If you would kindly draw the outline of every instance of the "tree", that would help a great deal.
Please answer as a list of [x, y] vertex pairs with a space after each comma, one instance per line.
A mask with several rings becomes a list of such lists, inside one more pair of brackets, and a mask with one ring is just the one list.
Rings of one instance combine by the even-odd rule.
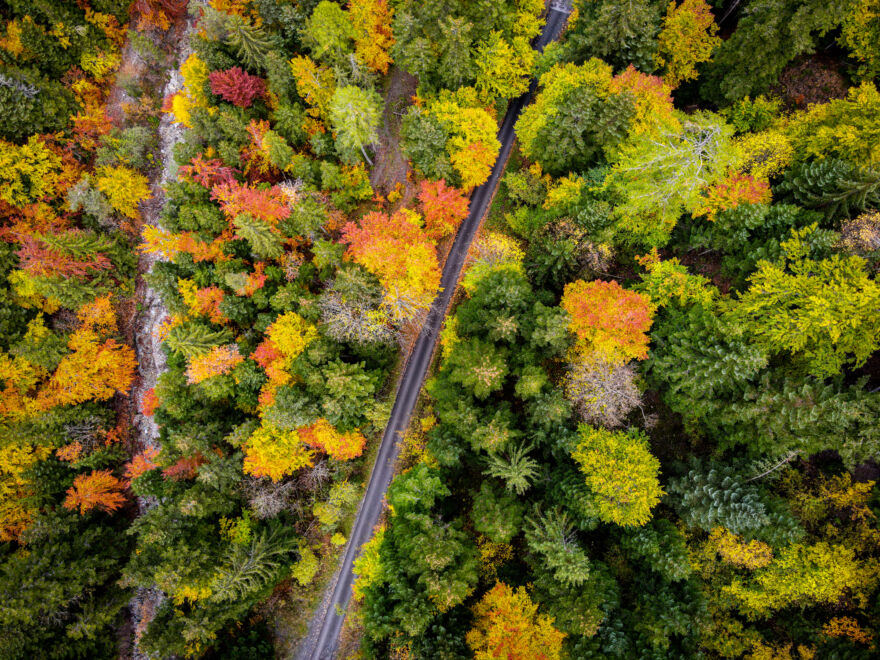
[[112, 167], [101, 167], [96, 170], [95, 187], [103, 193], [112, 207], [126, 217], [134, 219], [139, 218], [137, 206], [140, 202], [150, 199], [152, 195], [147, 178], [139, 172], [124, 166], [120, 165]]
[[214, 348], [230, 341], [233, 335], [227, 330], [214, 330], [204, 323], [198, 322], [187, 322], [175, 325], [169, 330], [165, 340], [165, 345], [171, 350], [187, 358], [191, 358], [206, 354]]
[[329, 105], [329, 119], [336, 135], [336, 145], [341, 157], [348, 163], [358, 163], [361, 155], [370, 163], [372, 163], [365, 150], [365, 146], [372, 144], [378, 139], [378, 128], [382, 113], [383, 105], [382, 99], [376, 92], [353, 86], [338, 87], [334, 92]]
[[273, 346], [285, 359], [289, 363], [304, 351], [306, 347], [318, 338], [318, 332], [314, 325], [305, 320], [302, 316], [294, 312], [286, 312], [278, 316], [275, 320], [266, 330], [266, 336]]
[[826, 158], [818, 161], [809, 161], [796, 165], [787, 172], [783, 181], [777, 188], [778, 192], [789, 195], [800, 205], [824, 211], [826, 218], [835, 219], [850, 217], [872, 207], [880, 205], [880, 167], [861, 167], [852, 163], [835, 158]]
[[761, 373], [768, 363], [766, 352], [749, 341], [744, 327], [728, 318], [717, 316], [710, 306], [695, 305], [687, 311], [673, 316], [656, 327], [652, 337], [656, 347], [646, 364], [649, 382], [658, 387], [667, 405], [680, 414], [689, 422], [697, 421], [706, 422], [715, 418], [718, 402], [737, 398], [744, 388]]
[[819, 38], [836, 28], [844, 16], [850, 2], [819, 0], [758, 0], [745, 7], [734, 34], [720, 45], [705, 79], [703, 94], [721, 104], [736, 101], [748, 95], [756, 95], [764, 92], [778, 80], [779, 75], [788, 64], [800, 55], [813, 52]]
[[[473, 88], [462, 88], [457, 94], [443, 93], [426, 107], [428, 114], [439, 123], [440, 128], [446, 133], [444, 145], [450, 165], [461, 181], [461, 188], [467, 190], [484, 182], [488, 179], [500, 149], [500, 144], [497, 139], [497, 123], [495, 118], [478, 99], [476, 92]], [[438, 178], [446, 177], [445, 171], [432, 174]], [[420, 109], [413, 109], [411, 113], [418, 113]]]
[[16, 145], [0, 140], [0, 195], [0, 199], [15, 207], [22, 207], [29, 203], [39, 201], [54, 191], [54, 184], [61, 167], [61, 158], [48, 147], [44, 141], [32, 135], [25, 144]]
[[120, 570], [128, 560], [132, 547], [119, 516], [109, 517], [80, 516], [61, 507], [40, 514], [38, 525], [27, 531], [27, 548], [9, 552], [0, 566], [0, 591], [8, 595], [0, 614], [0, 628], [4, 632], [0, 641], [0, 655], [10, 658], [81, 655], [85, 657], [112, 657], [115, 652], [109, 639], [113, 637], [112, 631], [121, 621], [120, 613], [128, 598], [128, 593], [117, 585]]
[[665, 581], [674, 582], [687, 579], [693, 572], [689, 557], [688, 549], [684, 534], [666, 519], [655, 519], [647, 525], [630, 530], [625, 530], [621, 537], [621, 547], [632, 560], [640, 562], [663, 577]]
[[27, 474], [40, 461], [48, 457], [51, 451], [47, 448], [36, 446], [12, 444], [0, 449], [0, 542], [6, 543], [19, 540], [21, 534], [30, 526], [37, 511], [29, 503], [29, 496], [33, 494], [34, 484]]
[[876, 272], [880, 263], [880, 211], [870, 211], [860, 215], [854, 219], [842, 222], [841, 231], [840, 246], [846, 253], [864, 258], [872, 269]]
[[699, 466], [695, 464], [687, 475], [669, 482], [669, 493], [677, 498], [673, 501], [684, 522], [690, 527], [697, 527], [709, 532], [719, 526], [736, 535], [751, 538], [771, 522], [756, 485], [743, 482], [734, 469], [728, 466]]
[[385, 290], [383, 305], [392, 322], [399, 322], [413, 318], [431, 305], [440, 281], [440, 271], [434, 246], [420, 228], [412, 222], [406, 212], [399, 211], [391, 216], [375, 212], [369, 213], [360, 219], [359, 224], [349, 223], [344, 226], [342, 232], [342, 241], [349, 245], [345, 256], [362, 266], [378, 278]]
[[611, 64], [617, 69], [622, 69], [632, 64], [641, 71], [648, 73], [654, 71], [657, 48], [657, 35], [660, 29], [663, 2], [659, 0], [630, 0], [624, 3], [613, 0], [580, 0], [576, 3], [578, 11], [577, 19], [568, 31], [566, 49], [571, 51], [570, 59], [576, 60], [597, 57]]
[[431, 181], [426, 180], [420, 183], [418, 195], [424, 217], [426, 235], [434, 241], [438, 241], [446, 236], [454, 233], [462, 221], [467, 217], [469, 204], [468, 200], [461, 191], [446, 184], [445, 180]]
[[745, 581], [736, 579], [723, 590], [739, 601], [744, 612], [751, 615], [765, 615], [791, 605], [834, 604], [847, 592], [857, 594], [865, 588], [866, 575], [872, 570], [856, 559], [854, 550], [841, 545], [819, 542], [813, 545], [793, 544], [782, 549], [768, 567], [755, 571], [753, 580]]
[[484, 480], [481, 485], [480, 490], [474, 497], [470, 516], [476, 530], [485, 535], [492, 541], [496, 543], [509, 543], [513, 537], [517, 535], [522, 525], [522, 516], [524, 508], [515, 495], [495, 487], [489, 480]]
[[635, 383], [636, 375], [632, 364], [617, 364], [606, 359], [599, 354], [587, 359], [577, 360], [570, 366], [564, 382], [565, 395], [574, 405], [581, 420], [590, 424], [613, 428], [621, 426], [630, 412], [641, 405], [641, 394]]
[[233, 67], [224, 71], [212, 71], [208, 76], [212, 93], [239, 107], [246, 108], [250, 107], [257, 98], [263, 96], [266, 90], [265, 81], [258, 77], [249, 74], [239, 67]]
[[556, 508], [544, 514], [539, 513], [535, 517], [527, 520], [525, 535], [527, 544], [530, 550], [540, 556], [544, 565], [553, 575], [556, 580], [574, 586], [578, 586], [588, 579], [591, 571], [591, 562], [585, 551], [578, 542], [576, 531], [572, 528], [566, 514]]
[[385, 75], [392, 61], [389, 50], [394, 45], [394, 39], [391, 26], [394, 13], [393, 7], [385, 0], [360, 0], [349, 3], [348, 14], [354, 31], [353, 35], [356, 55], [372, 70]]
[[120, 344], [114, 339], [103, 340], [92, 330], [82, 329], [72, 334], [67, 346], [73, 351], [63, 358], [45, 386], [38, 394], [37, 407], [45, 411], [55, 406], [76, 404], [91, 400], [100, 401], [108, 399], [117, 391], [128, 391], [134, 379], [136, 361], [134, 352], [129, 346]]
[[197, 384], [213, 377], [230, 373], [236, 366], [244, 361], [244, 357], [239, 352], [237, 344], [213, 347], [209, 352], [192, 358], [189, 362], [187, 369], [187, 382], [191, 384]]
[[322, 0], [315, 8], [305, 27], [305, 33], [311, 44], [313, 53], [316, 59], [328, 61], [332, 63], [340, 61], [352, 50], [352, 40], [354, 36], [354, 29], [345, 10], [338, 3], [328, 0]]
[[121, 493], [122, 483], [108, 470], [95, 470], [90, 473], [78, 475], [73, 482], [73, 486], [69, 488], [63, 504], [65, 508], [73, 510], [79, 509], [80, 514], [84, 514], [92, 509], [99, 509], [110, 514], [120, 508], [125, 501], [125, 496]]
[[848, 90], [846, 98], [832, 99], [823, 104], [813, 104], [808, 110], [795, 114], [785, 128], [785, 133], [791, 139], [797, 163], [811, 158], [822, 159], [833, 157], [864, 166], [880, 166], [880, 148], [876, 144], [880, 131], [880, 92], [873, 83], [866, 82]]
[[512, 447], [506, 454], [492, 453], [489, 458], [486, 474], [503, 479], [507, 489], [513, 491], [518, 495], [523, 495], [529, 488], [531, 483], [538, 474], [538, 462], [528, 456], [531, 447], [526, 445]]
[[696, 64], [708, 62], [714, 49], [722, 42], [716, 35], [718, 29], [709, 6], [705, 0], [684, 0], [678, 5], [672, 0], [669, 5], [658, 40], [657, 66], [665, 67], [664, 77], [669, 86], [676, 87], [684, 81], [692, 80], [697, 77]]
[[476, 59], [477, 72], [475, 86], [487, 101], [497, 98], [515, 98], [527, 92], [536, 53], [524, 37], [516, 37], [511, 43], [504, 39], [499, 32], [493, 32], [488, 40], [477, 48]]
[[726, 563], [751, 570], [764, 567], [770, 564], [773, 558], [773, 552], [771, 547], [765, 543], [754, 539], [747, 542], [723, 527], [716, 527], [712, 531], [707, 542], [707, 547], [715, 551]]
[[296, 91], [309, 106], [307, 114], [314, 119], [327, 119], [327, 114], [333, 94], [336, 89], [336, 78], [333, 74], [333, 70], [328, 67], [318, 65], [311, 58], [301, 55], [290, 60], [290, 69], [296, 82]]
[[452, 382], [459, 383], [479, 399], [484, 399], [502, 387], [508, 371], [508, 357], [505, 351], [492, 344], [475, 338], [456, 343], [451, 354], [444, 363], [443, 368]]
[[341, 433], [329, 424], [328, 420], [321, 418], [312, 426], [299, 430], [300, 437], [306, 445], [320, 450], [337, 460], [350, 460], [361, 455], [367, 440], [358, 430]]
[[620, 240], [626, 243], [654, 247], [664, 246], [679, 217], [684, 211], [696, 208], [700, 201], [700, 192], [724, 178], [738, 157], [731, 141], [732, 129], [712, 115], [696, 113], [680, 120], [680, 126], [664, 126], [657, 135], [641, 135], [621, 145], [615, 157], [614, 167], [605, 184], [620, 195], [623, 201], [615, 209], [616, 231], [624, 233]]
[[267, 36], [263, 27], [250, 23], [247, 19], [237, 15], [227, 15], [225, 23], [226, 33], [225, 40], [235, 51], [248, 68], [259, 69], [263, 67], [273, 46], [272, 40]]
[[657, 504], [664, 493], [659, 482], [659, 461], [650, 453], [645, 436], [640, 431], [617, 432], [580, 425], [579, 430], [579, 441], [571, 456], [578, 462], [588, 485], [595, 495], [599, 516], [604, 521], [624, 526], [641, 526], [651, 518], [651, 509]]
[[273, 425], [264, 423], [249, 437], [245, 446], [245, 454], [243, 471], [256, 477], [268, 476], [274, 481], [278, 481], [287, 475], [313, 464], [313, 452], [306, 448], [298, 432], [294, 430], [283, 430]]
[[503, 659], [508, 660], [557, 660], [561, 657], [562, 643], [566, 635], [555, 629], [551, 617], [537, 613], [538, 607], [531, 600], [522, 586], [515, 590], [500, 581], [490, 591], [486, 593], [474, 609], [476, 620], [473, 628], [467, 634], [467, 641], [477, 660]]
[[880, 58], [873, 45], [880, 41], [880, 23], [877, 19], [880, 4], [875, 0], [857, 0], [850, 4], [849, 10], [843, 21], [839, 42], [850, 51], [850, 56], [861, 63], [858, 71], [859, 77], [864, 80], [874, 79], [880, 72]]
[[654, 307], [646, 296], [623, 288], [615, 282], [579, 280], [566, 285], [560, 305], [570, 316], [569, 329], [577, 339], [575, 349], [581, 356], [596, 355], [615, 364], [633, 359], [644, 359], [647, 355], [648, 340], [647, 332], [651, 326]]
[[845, 364], [861, 365], [880, 345], [880, 321], [874, 311], [880, 303], [880, 287], [866, 272], [864, 260], [858, 257], [834, 255], [829, 259], [816, 261], [807, 257], [801, 238], [811, 232], [809, 228], [782, 245], [786, 255], [781, 263], [759, 262], [758, 269], [749, 279], [750, 285], [732, 312], [733, 318], [744, 324], [754, 341], [772, 352], [786, 351], [804, 360], [808, 372], [817, 376], [837, 374]]
[[524, 155], [539, 162], [544, 170], [552, 174], [565, 174], [571, 171], [588, 169], [603, 153], [611, 151], [627, 136], [635, 110], [632, 96], [621, 93], [611, 93], [612, 68], [598, 59], [591, 59], [583, 65], [563, 64], [557, 65], [540, 77], [540, 91], [533, 102], [525, 109], [516, 125], [517, 136]]
[[765, 181], [756, 180], [753, 176], [738, 174], [733, 174], [703, 191], [704, 206], [693, 210], [692, 214], [696, 216], [705, 216], [707, 220], [714, 222], [719, 212], [732, 209], [742, 204], [768, 204], [771, 200], [771, 193], [769, 184]]

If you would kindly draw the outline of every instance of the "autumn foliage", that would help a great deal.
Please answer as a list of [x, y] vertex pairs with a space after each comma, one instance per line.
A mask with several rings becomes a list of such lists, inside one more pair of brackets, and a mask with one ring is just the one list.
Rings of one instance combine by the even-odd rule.
[[334, 428], [327, 420], [322, 418], [314, 424], [299, 431], [300, 437], [305, 444], [319, 450], [337, 460], [349, 460], [361, 456], [367, 439], [357, 431], [341, 433]]
[[394, 43], [394, 38], [391, 30], [393, 14], [393, 9], [387, 0], [350, 0], [348, 12], [354, 32], [355, 52], [370, 69], [383, 74], [387, 73], [392, 60], [388, 51]]
[[439, 286], [441, 275], [434, 246], [419, 225], [418, 218], [405, 211], [399, 211], [391, 216], [378, 212], [372, 212], [362, 217], [359, 224], [349, 223], [343, 228], [343, 241], [349, 245], [345, 256], [360, 264], [375, 275], [386, 289], [385, 304], [391, 318], [397, 320], [412, 318], [415, 314], [429, 307]]
[[80, 514], [84, 514], [93, 509], [98, 509], [105, 512], [112, 512], [120, 508], [125, 501], [125, 498], [121, 491], [124, 484], [111, 474], [110, 470], [95, 470], [88, 474], [79, 475], [74, 479], [73, 486], [69, 489], [63, 504], [65, 508], [73, 510], [79, 509]]
[[445, 180], [430, 181], [426, 180], [420, 184], [418, 196], [424, 217], [425, 232], [432, 240], [437, 241], [455, 232], [462, 221], [468, 216], [468, 200], [461, 191], [447, 185]]
[[239, 107], [246, 108], [250, 107], [256, 99], [264, 95], [266, 90], [263, 79], [249, 74], [239, 67], [233, 67], [224, 71], [213, 71], [208, 75], [212, 93]]
[[750, 204], [769, 203], [772, 197], [769, 183], [756, 179], [750, 175], [732, 174], [725, 179], [709, 187], [703, 194], [703, 206], [693, 211], [694, 216], [705, 216], [707, 220], [714, 221], [719, 212], [737, 207], [741, 204]]
[[129, 481], [131, 481], [158, 467], [156, 460], [160, 453], [160, 449], [153, 447], [148, 448], [132, 457], [131, 461], [126, 464], [124, 475]]
[[597, 280], [589, 282], [579, 280], [566, 285], [560, 306], [570, 315], [569, 329], [577, 339], [576, 350], [582, 354], [599, 353], [608, 360], [625, 362], [631, 359], [644, 359], [647, 355], [649, 339], [647, 333], [651, 326], [654, 307], [646, 296], [623, 288], [615, 282]]
[[467, 634], [467, 642], [477, 660], [558, 660], [561, 656], [562, 643], [566, 635], [553, 627], [553, 619], [538, 612], [538, 606], [533, 603], [523, 586], [516, 589], [500, 582], [486, 593], [474, 609], [476, 619], [474, 626]]

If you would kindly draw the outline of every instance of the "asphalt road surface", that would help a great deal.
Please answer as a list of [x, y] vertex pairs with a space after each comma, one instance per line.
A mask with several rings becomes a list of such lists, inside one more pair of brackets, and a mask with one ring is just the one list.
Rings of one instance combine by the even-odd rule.
[[[472, 193], [468, 216], [460, 227], [444, 268], [441, 281], [442, 291], [434, 301], [404, 371], [363, 502], [351, 532], [331, 599], [321, 618], [313, 620], [310, 632], [297, 657], [333, 660], [355, 577], [352, 570], [354, 560], [359, 556], [361, 548], [370, 538], [382, 512], [384, 496], [393, 476], [398, 452], [398, 441], [406, 431], [432, 357], [437, 338], [453, 296], [470, 246], [503, 172], [514, 142], [514, 124], [534, 92], [536, 85], [534, 80], [528, 92], [511, 103], [498, 134], [501, 150], [489, 179]], [[568, 16], [564, 3], [553, 2], [544, 29], [533, 46], [540, 51], [559, 36]]]

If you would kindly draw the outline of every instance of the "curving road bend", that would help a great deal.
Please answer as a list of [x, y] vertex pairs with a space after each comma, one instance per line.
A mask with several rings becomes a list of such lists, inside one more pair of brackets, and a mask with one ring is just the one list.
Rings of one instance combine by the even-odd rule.
[[[369, 540], [382, 512], [384, 496], [393, 476], [398, 452], [398, 441], [407, 429], [432, 357], [438, 336], [461, 274], [469, 248], [504, 170], [514, 142], [514, 125], [536, 89], [537, 81], [532, 81], [529, 91], [519, 98], [511, 102], [498, 134], [501, 149], [489, 179], [473, 192], [467, 217], [459, 229], [442, 274], [441, 292], [434, 301], [404, 371], [364, 498], [351, 532], [331, 599], [321, 618], [314, 619], [309, 634], [297, 654], [298, 658], [330, 660], [334, 657], [354, 582], [353, 563], [360, 553], [361, 547]], [[569, 2], [554, 0], [551, 4], [544, 29], [534, 45], [539, 52], [559, 36], [570, 12]]]

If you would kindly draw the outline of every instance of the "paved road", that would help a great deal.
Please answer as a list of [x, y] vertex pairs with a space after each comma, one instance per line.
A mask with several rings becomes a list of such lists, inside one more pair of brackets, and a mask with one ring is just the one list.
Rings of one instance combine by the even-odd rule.
[[[333, 660], [354, 580], [352, 566], [363, 544], [369, 540], [383, 508], [383, 499], [394, 473], [394, 467], [398, 454], [398, 441], [407, 428], [431, 360], [438, 335], [449, 307], [470, 246], [503, 172], [514, 141], [514, 124], [533, 93], [536, 84], [533, 80], [530, 91], [511, 103], [498, 134], [501, 150], [488, 181], [476, 189], [471, 198], [469, 213], [459, 230], [444, 268], [441, 281], [442, 291], [433, 303], [404, 372], [361, 508], [350, 535], [332, 597], [322, 619], [316, 619], [311, 626], [321, 625], [317, 636], [312, 629], [304, 644], [313, 648], [303, 648], [297, 654], [298, 658]], [[568, 16], [564, 3], [554, 3], [547, 18], [547, 22], [534, 47], [540, 51], [559, 36]]]

